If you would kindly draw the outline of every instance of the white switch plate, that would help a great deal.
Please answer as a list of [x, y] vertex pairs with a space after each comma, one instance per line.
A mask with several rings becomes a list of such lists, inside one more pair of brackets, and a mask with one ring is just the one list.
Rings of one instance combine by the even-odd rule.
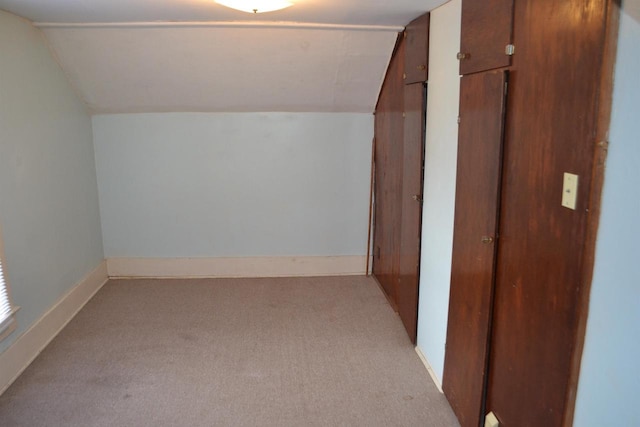
[[578, 182], [579, 178], [578, 175], [568, 173], [564, 173], [564, 178], [562, 200], [562, 206], [571, 209], [575, 210], [576, 208], [578, 186]]
[[498, 427], [500, 426], [499, 421], [493, 412], [488, 413], [490, 414], [486, 414], [484, 427]]

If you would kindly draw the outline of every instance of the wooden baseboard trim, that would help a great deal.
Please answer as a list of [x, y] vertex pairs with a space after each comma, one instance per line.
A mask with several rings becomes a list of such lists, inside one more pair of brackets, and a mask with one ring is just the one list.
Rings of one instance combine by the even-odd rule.
[[7, 389], [69, 322], [107, 281], [107, 265], [104, 260], [100, 265], [79, 282], [61, 298], [7, 349], [0, 354], [0, 395]]
[[107, 258], [107, 265], [109, 278], [242, 278], [265, 277], [300, 277], [323, 276], [352, 275], [366, 275], [366, 256], [320, 256], [318, 257], [257, 257], [235, 258]]
[[434, 371], [426, 357], [422, 352], [420, 348], [416, 346], [415, 350], [428, 372], [432, 380], [436, 386], [440, 393], [443, 393], [442, 385], [440, 381], [437, 377]]

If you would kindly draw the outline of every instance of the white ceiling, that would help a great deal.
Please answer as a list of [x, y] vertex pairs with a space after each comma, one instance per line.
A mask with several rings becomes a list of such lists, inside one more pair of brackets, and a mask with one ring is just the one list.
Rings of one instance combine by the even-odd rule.
[[294, 6], [282, 11], [254, 15], [234, 11], [207, 0], [0, 0], [0, 8], [32, 20], [44, 31], [53, 51], [71, 82], [93, 113], [115, 113], [181, 111], [332, 111], [369, 112], [373, 111], [398, 30], [419, 15], [445, 2], [440, 0], [293, 0]]
[[426, 11], [446, 2], [446, 0], [291, 0], [295, 5], [286, 10], [253, 16], [233, 10], [217, 4], [212, 0], [0, 0], [0, 8], [27, 18], [36, 22], [142, 22], [165, 21], [234, 21], [251, 19], [314, 23], [402, 26]]

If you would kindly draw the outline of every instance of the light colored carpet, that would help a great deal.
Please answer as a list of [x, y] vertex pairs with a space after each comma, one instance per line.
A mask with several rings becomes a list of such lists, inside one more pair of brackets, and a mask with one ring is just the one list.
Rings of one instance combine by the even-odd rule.
[[438, 392], [418, 358], [400, 322], [372, 278], [361, 277], [183, 280], [117, 280], [109, 281], [12, 386], [0, 398], [0, 426], [415, 426], [455, 426], [459, 425], [443, 395]]

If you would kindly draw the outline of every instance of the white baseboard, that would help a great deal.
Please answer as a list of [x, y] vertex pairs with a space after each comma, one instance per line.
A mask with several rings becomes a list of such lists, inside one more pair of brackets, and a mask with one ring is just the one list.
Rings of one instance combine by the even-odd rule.
[[106, 263], [104, 260], [100, 265], [79, 282], [61, 298], [39, 319], [10, 346], [0, 354], [0, 395], [4, 392], [32, 362], [40, 353], [108, 280]]
[[235, 258], [107, 258], [108, 275], [112, 278], [241, 278], [264, 277], [296, 277], [352, 275], [366, 275], [366, 256], [320, 256], [316, 257], [257, 257]]
[[422, 352], [420, 348], [416, 346], [415, 350], [428, 372], [432, 380], [440, 392], [441, 393], [443, 393], [442, 385], [440, 381], [436, 375], [434, 371], [426, 357]]

